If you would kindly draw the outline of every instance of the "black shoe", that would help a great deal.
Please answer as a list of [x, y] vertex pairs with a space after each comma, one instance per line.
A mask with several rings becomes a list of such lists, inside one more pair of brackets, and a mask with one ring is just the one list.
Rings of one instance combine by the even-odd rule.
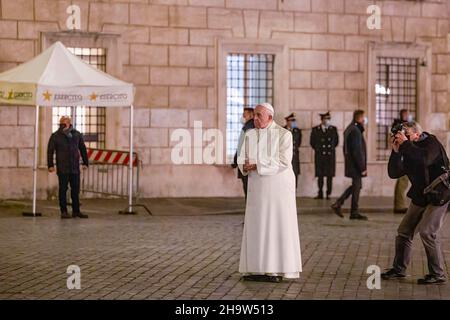
[[280, 276], [267, 276], [269, 282], [280, 283], [282, 281], [282, 277]]
[[242, 280], [247, 281], [266, 282], [273, 282], [278, 283], [282, 281], [282, 277], [281, 276], [277, 276], [259, 275], [247, 275], [242, 277]]
[[327, 201], [328, 200], [330, 199], [330, 195], [328, 193], [326, 196]]
[[89, 217], [88, 215], [80, 213], [73, 213], [72, 216], [74, 218], [78, 218], [76, 217], [81, 218], [85, 218], [85, 219]]
[[445, 284], [447, 281], [448, 280], [444, 277], [439, 277], [432, 275], [426, 275], [424, 278], [420, 279], [419, 278], [417, 282], [419, 285], [436, 284]]
[[335, 214], [342, 218], [344, 218], [344, 216], [341, 211], [341, 206], [339, 204], [335, 203], [331, 205], [331, 208]]
[[316, 197], [313, 198], [316, 199], [323, 199], [324, 197], [322, 196], [324, 195], [319, 193]]
[[358, 213], [353, 213], [355, 214], [351, 214], [350, 217], [351, 220], [362, 220], [367, 221], [368, 219], [367, 217]]
[[405, 276], [407, 275], [398, 272], [394, 269], [392, 268], [381, 274], [381, 278], [385, 280], [398, 279], [407, 277]]
[[61, 213], [61, 219], [69, 219], [73, 218], [66, 212], [62, 212], [64, 213]]
[[404, 209], [394, 209], [394, 214], [404, 214], [406, 213], [408, 209], [406, 208], [402, 208]]
[[266, 281], [266, 276], [264, 275], [247, 275], [242, 277], [242, 280], [247, 281], [252, 281], [261, 282]]

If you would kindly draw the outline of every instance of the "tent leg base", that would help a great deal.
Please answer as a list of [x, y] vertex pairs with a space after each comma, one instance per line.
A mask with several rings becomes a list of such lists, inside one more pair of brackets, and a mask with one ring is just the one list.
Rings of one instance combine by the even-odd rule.
[[135, 215], [138, 213], [135, 211], [122, 210], [118, 212], [119, 214], [126, 215]]
[[42, 214], [40, 213], [24, 212], [22, 212], [22, 216], [27, 217], [42, 217]]
[[151, 211], [150, 211], [148, 207], [142, 204], [133, 204], [135, 205], [128, 206], [126, 209], [119, 211], [119, 215], [120, 214], [128, 215], [131, 214], [133, 215], [138, 213], [135, 211], [129, 211], [130, 208], [137, 207], [141, 207], [145, 209], [149, 215], [153, 215]]

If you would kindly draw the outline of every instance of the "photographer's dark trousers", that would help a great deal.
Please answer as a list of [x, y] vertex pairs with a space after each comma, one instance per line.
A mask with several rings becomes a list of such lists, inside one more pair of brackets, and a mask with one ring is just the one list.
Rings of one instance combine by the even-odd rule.
[[[332, 192], [332, 185], [333, 177], [331, 176], [327, 176], [326, 178], [327, 186], [326, 194], [329, 196]], [[325, 177], [323, 176], [318, 176], [318, 184], [319, 194], [322, 195], [323, 195], [324, 179]]]
[[445, 277], [445, 262], [442, 254], [440, 236], [439, 232], [445, 220], [448, 203], [443, 206], [435, 206], [429, 205], [426, 207], [421, 207], [411, 203], [406, 214], [403, 219], [398, 228], [398, 234], [396, 238], [396, 250], [393, 267], [397, 272], [405, 274], [407, 267], [411, 261], [412, 245], [414, 234], [419, 233], [426, 252], [428, 264], [429, 273], [437, 277]]
[[345, 190], [344, 193], [340, 196], [336, 202], [339, 206], [342, 206], [345, 201], [350, 195], [352, 196], [351, 205], [351, 214], [355, 214], [359, 213], [359, 197], [362, 186], [362, 177], [353, 177], [352, 180], [352, 185]]
[[66, 200], [67, 194], [68, 186], [70, 183], [72, 206], [72, 213], [80, 213], [79, 197], [80, 187], [80, 174], [58, 174], [59, 186], [59, 202], [61, 213], [67, 213], [67, 198]]

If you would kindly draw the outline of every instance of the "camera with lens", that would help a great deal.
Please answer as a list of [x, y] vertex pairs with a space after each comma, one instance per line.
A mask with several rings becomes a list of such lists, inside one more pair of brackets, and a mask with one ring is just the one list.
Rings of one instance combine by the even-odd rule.
[[391, 135], [394, 136], [398, 133], [401, 132], [402, 132], [404, 135], [406, 131], [404, 126], [403, 123], [396, 123], [398, 124], [394, 124], [391, 129]]

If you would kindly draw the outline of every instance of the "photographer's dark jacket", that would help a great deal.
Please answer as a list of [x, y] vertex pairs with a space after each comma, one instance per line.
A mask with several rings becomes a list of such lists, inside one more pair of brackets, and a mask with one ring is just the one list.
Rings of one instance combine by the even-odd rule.
[[406, 141], [400, 145], [398, 154], [392, 150], [388, 166], [388, 173], [390, 178], [397, 179], [407, 174], [412, 186], [406, 195], [411, 199], [413, 204], [423, 207], [428, 205], [429, 201], [423, 193], [424, 189], [435, 179], [443, 173], [444, 160], [442, 154], [446, 157], [445, 151], [441, 152], [442, 145], [434, 135], [424, 132], [419, 141], [414, 142]]
[[47, 154], [47, 160], [49, 168], [54, 166], [54, 162], [53, 158], [56, 151], [56, 165], [58, 174], [80, 174], [80, 153], [84, 165], [88, 166], [88, 159], [86, 147], [81, 133], [72, 128], [69, 132], [64, 132], [61, 128], [52, 134], [49, 140]]
[[357, 123], [353, 122], [344, 130], [344, 143], [345, 171], [345, 176], [351, 178], [362, 177], [362, 172], [367, 171], [367, 163], [366, 144], [363, 135], [364, 130], [363, 126]]

